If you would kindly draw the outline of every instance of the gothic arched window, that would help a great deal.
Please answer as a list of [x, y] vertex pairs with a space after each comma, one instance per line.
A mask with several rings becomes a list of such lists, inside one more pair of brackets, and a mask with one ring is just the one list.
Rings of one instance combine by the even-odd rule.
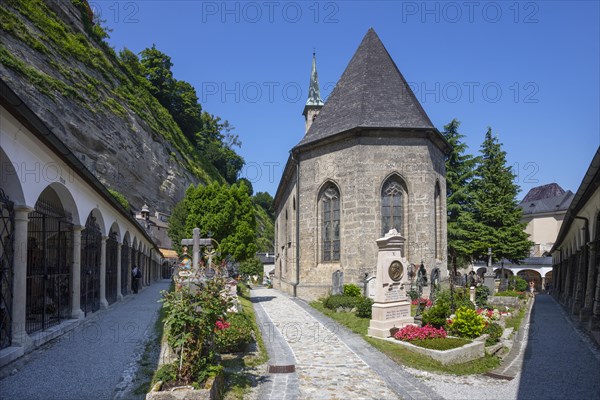
[[441, 191], [440, 187], [439, 182], [436, 182], [434, 193], [434, 225], [435, 233], [434, 231], [435, 245], [435, 258], [440, 260], [442, 251], [441, 250], [441, 232], [442, 234], [441, 225], [442, 220], [441, 217]]
[[405, 192], [404, 187], [399, 177], [393, 176], [388, 179], [384, 184], [382, 190], [381, 198], [382, 232], [383, 236], [392, 229], [396, 229], [399, 233], [403, 234], [403, 226], [404, 214], [403, 199]]
[[322, 193], [320, 200], [322, 212], [322, 229], [321, 233], [322, 239], [322, 261], [338, 261], [340, 258], [340, 198], [339, 191], [335, 185], [329, 184]]

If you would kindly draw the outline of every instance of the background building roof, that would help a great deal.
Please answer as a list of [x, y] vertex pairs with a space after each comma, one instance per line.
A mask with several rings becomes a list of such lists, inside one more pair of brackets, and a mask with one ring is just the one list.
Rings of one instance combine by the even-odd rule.
[[561, 211], [566, 211], [569, 207], [575, 195], [570, 190], [565, 192], [560, 186], [555, 183], [532, 188], [527, 195], [519, 205], [523, 210], [523, 215], [528, 215], [542, 213]]

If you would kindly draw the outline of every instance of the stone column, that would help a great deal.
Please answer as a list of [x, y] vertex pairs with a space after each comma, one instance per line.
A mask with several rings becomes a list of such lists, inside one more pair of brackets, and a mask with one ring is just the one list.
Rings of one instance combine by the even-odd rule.
[[584, 247], [577, 252], [577, 270], [575, 285], [574, 298], [572, 310], [573, 314], [578, 314], [581, 309], [583, 305], [584, 292], [585, 288], [585, 283], [584, 281], [587, 274], [587, 253]]
[[584, 307], [584, 313], [590, 315], [593, 307], [596, 282], [597, 267], [595, 263], [597, 249], [596, 248], [597, 244], [591, 241], [588, 245], [588, 255], [587, 259], [588, 269], [587, 273], [585, 290]]
[[84, 228], [85, 227], [77, 225], [73, 227], [73, 265], [71, 277], [71, 317], [76, 319], [84, 317], [84, 313], [81, 308], [80, 302], [81, 294], [81, 233]]
[[541, 287], [540, 291], [541, 293], [545, 293], [545, 275], [540, 274], [541, 276]]
[[123, 299], [123, 295], [121, 291], [122, 280], [121, 271], [121, 261], [122, 247], [122, 243], [118, 243], [117, 246], [117, 300], [119, 301]]
[[15, 208], [14, 244], [15, 248], [13, 264], [13, 287], [12, 310], [12, 340], [13, 346], [20, 346], [26, 348], [31, 347], [33, 343], [26, 331], [26, 309], [27, 277], [28, 230], [28, 214], [34, 209], [27, 207]]
[[131, 273], [131, 272], [133, 268], [134, 256], [133, 257], [134, 251], [133, 246], [129, 246], [128, 249], [128, 261], [127, 282], [127, 293], [131, 293], [132, 280]]
[[[600, 329], [600, 257], [597, 256], [596, 264], [595, 267], [597, 270], [595, 286], [595, 290], [592, 313], [594, 318], [595, 328]], [[596, 241], [596, 251], [600, 253], [600, 241]]]
[[103, 310], [108, 307], [108, 303], [106, 299], [106, 246], [107, 236], [103, 236], [101, 242], [101, 246], [100, 269], [100, 306]]

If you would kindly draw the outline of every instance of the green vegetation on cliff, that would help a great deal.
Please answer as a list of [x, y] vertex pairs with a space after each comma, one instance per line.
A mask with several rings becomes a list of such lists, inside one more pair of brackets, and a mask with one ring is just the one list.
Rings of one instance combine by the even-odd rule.
[[189, 135], [190, 125], [185, 125], [180, 113], [174, 112], [179, 107], [185, 115], [186, 107], [201, 110], [193, 87], [186, 82], [173, 80], [174, 84], [171, 100], [173, 107], [163, 104], [157, 98], [144, 63], [139, 61], [138, 56], [126, 49], [117, 54], [106, 42], [107, 33], [96, 21], [86, 0], [73, 0], [72, 4], [80, 11], [82, 29], [76, 24], [66, 22], [57, 15], [54, 9], [73, 7], [66, 3], [48, 3], [41, 0], [7, 0], [0, 5], [0, 30], [31, 48], [42, 62], [36, 63], [20, 58], [20, 54], [12, 52], [7, 41], [0, 44], [0, 62], [6, 67], [16, 72], [29, 82], [41, 93], [56, 102], [59, 95], [96, 114], [115, 116], [125, 121], [134, 136], [140, 126], [151, 134], [154, 139], [161, 135], [179, 154], [172, 153], [173, 159], [189, 170], [202, 182], [234, 182], [245, 161], [232, 150], [232, 144], [239, 144], [238, 140], [229, 141], [229, 126], [227, 122], [221, 123], [219, 118], [202, 111], [197, 116], [195, 136]]
[[[114, 129], [110, 122], [117, 121], [120, 132], [132, 138], [149, 136], [164, 145], [168, 158], [193, 174], [201, 184], [235, 184], [245, 162], [233, 149], [242, 145], [228, 122], [202, 109], [195, 88], [187, 82], [176, 79], [173, 74], [171, 58], [153, 46], [142, 51], [139, 55], [126, 48], [117, 52], [105, 42], [108, 34], [94, 16], [87, 1], [77, 0], [58, 2], [54, 0], [7, 0], [0, 3], [0, 29], [3, 39], [0, 43], [0, 71], [7, 71], [12, 83], [28, 96], [44, 98], [42, 106], [50, 110], [73, 109], [74, 115], [81, 111], [100, 123], [107, 121], [108, 129]], [[265, 252], [272, 251], [273, 231], [273, 218], [269, 194], [257, 194], [258, 200], [253, 199], [251, 188], [248, 195], [253, 216], [250, 230], [255, 236], [251, 246], [232, 250], [241, 259], [257, 250]], [[121, 193], [110, 191], [128, 209], [126, 188], [120, 186]], [[177, 208], [172, 212], [175, 216], [180, 212]]]

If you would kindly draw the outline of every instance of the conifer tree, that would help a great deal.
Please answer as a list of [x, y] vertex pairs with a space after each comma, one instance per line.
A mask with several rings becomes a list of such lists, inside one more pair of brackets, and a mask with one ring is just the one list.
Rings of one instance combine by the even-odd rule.
[[445, 125], [442, 133], [447, 141], [452, 145], [453, 149], [448, 155], [446, 161], [447, 218], [448, 262], [449, 267], [455, 275], [458, 268], [462, 268], [470, 263], [473, 252], [474, 227], [472, 197], [472, 181], [475, 173], [476, 159], [471, 155], [466, 153], [467, 145], [461, 140], [465, 137], [457, 131], [461, 123], [454, 118], [449, 124]]
[[492, 132], [489, 127], [480, 150], [481, 154], [474, 182], [473, 200], [476, 225], [474, 231], [475, 237], [472, 243], [475, 258], [486, 260], [488, 248], [492, 248], [493, 260], [499, 260], [505, 258], [515, 263], [528, 256], [532, 243], [528, 238], [528, 234], [524, 231], [526, 224], [520, 222], [522, 215], [522, 211], [518, 206], [516, 197], [520, 189], [514, 182], [515, 177], [511, 167], [507, 165], [506, 154], [496, 136]]

